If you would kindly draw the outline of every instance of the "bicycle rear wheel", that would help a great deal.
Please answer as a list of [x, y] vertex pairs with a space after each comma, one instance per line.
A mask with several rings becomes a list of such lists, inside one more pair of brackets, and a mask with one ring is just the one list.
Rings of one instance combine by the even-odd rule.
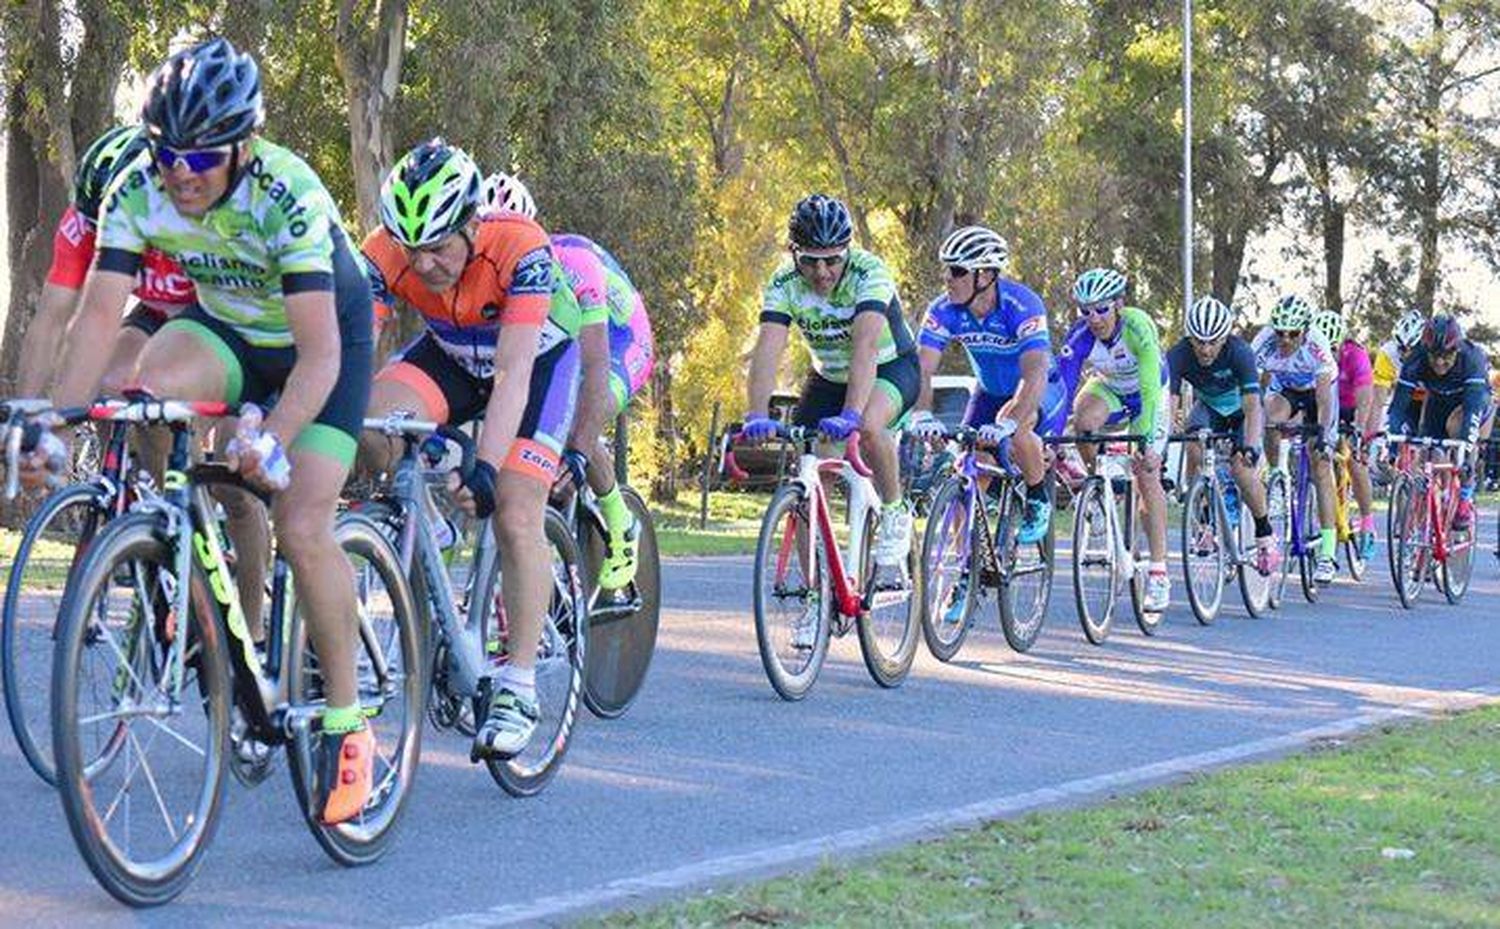
[[1121, 522], [1128, 524], [1128, 534], [1131, 556], [1135, 569], [1128, 581], [1132, 610], [1138, 627], [1144, 635], [1155, 636], [1165, 616], [1164, 611], [1149, 611], [1145, 609], [1149, 553], [1149, 543], [1146, 528], [1146, 516], [1144, 500], [1141, 496], [1132, 493], [1130, 502], [1135, 508], [1135, 512]]
[[804, 698], [817, 679], [827, 651], [830, 631], [831, 588], [815, 528], [810, 523], [809, 503], [800, 485], [784, 484], [774, 493], [764, 517], [757, 546], [753, 602], [758, 650], [771, 687], [785, 700], [794, 701]]
[[954, 476], [945, 481], [933, 496], [922, 542], [924, 585], [920, 614], [922, 632], [930, 652], [940, 661], [947, 662], [957, 654], [969, 632], [972, 614], [979, 596], [981, 559], [975, 526], [971, 521], [964, 479]]
[[1112, 539], [1111, 516], [1107, 511], [1103, 479], [1095, 477], [1087, 480], [1075, 503], [1075, 512], [1072, 561], [1075, 599], [1079, 620], [1088, 641], [1099, 646], [1107, 639], [1110, 629], [1117, 591], [1116, 580], [1115, 546]]
[[1420, 480], [1404, 479], [1398, 481], [1392, 493], [1391, 503], [1394, 534], [1391, 539], [1393, 574], [1392, 579], [1402, 606], [1408, 609], [1414, 608], [1427, 575], [1428, 527], [1424, 489]]
[[618, 718], [633, 704], [644, 682], [653, 657], [660, 612], [660, 564], [654, 524], [647, 506], [634, 489], [621, 485], [621, 494], [640, 527], [637, 549], [637, 573], [628, 589], [618, 592], [601, 592], [596, 584], [605, 549], [599, 527], [591, 520], [583, 518], [581, 549], [584, 559], [584, 583], [589, 605], [589, 617], [584, 702], [598, 718]]
[[[195, 569], [191, 576], [186, 618], [173, 609], [176, 588], [175, 559], [162, 516], [139, 512], [114, 520], [102, 531], [78, 567], [60, 616], [52, 690], [53, 736], [60, 799], [78, 850], [102, 887], [118, 900], [136, 907], [160, 905], [177, 896], [192, 879], [217, 828], [227, 759], [231, 682], [226, 645], [206, 583]], [[175, 661], [179, 644], [184, 648], [182, 663]]]
[[892, 688], [900, 685], [908, 674], [920, 639], [921, 567], [916, 546], [909, 546], [904, 567], [904, 578], [881, 577], [892, 572], [878, 570], [874, 560], [874, 541], [880, 518], [873, 510], [867, 515], [861, 562], [860, 585], [864, 605], [856, 617], [856, 629], [863, 659], [870, 677], [881, 687]]
[[108, 515], [99, 502], [99, 488], [91, 484], [77, 484], [60, 489], [48, 497], [28, 521], [10, 568], [0, 625], [0, 678], [3, 682], [6, 711], [13, 734], [29, 766], [44, 782], [56, 786], [56, 774], [52, 751], [50, 685], [59, 613], [66, 580], [85, 553], [99, 526]]
[[1189, 602], [1195, 617], [1201, 625], [1210, 625], [1215, 620], [1222, 603], [1226, 576], [1227, 550], [1222, 541], [1218, 516], [1220, 505], [1219, 497], [1215, 487], [1206, 475], [1199, 475], [1189, 488], [1182, 513], [1182, 547], [1184, 578]]
[[[288, 767], [304, 819], [320, 846], [334, 861], [349, 868], [375, 862], [388, 848], [410, 793], [419, 758], [426, 682], [425, 674], [426, 652], [410, 589], [388, 537], [389, 528], [360, 513], [344, 513], [335, 524], [335, 535], [352, 568], [359, 629], [354, 661], [359, 701], [376, 742], [371, 796], [357, 817], [335, 826], [323, 825], [312, 807], [312, 728], [294, 728]], [[289, 692], [295, 709], [313, 708], [322, 705], [323, 682], [301, 610], [294, 607], [286, 619], [290, 623]], [[339, 578], [318, 581], [340, 583]]]
[[552, 553], [551, 572], [551, 595], [543, 623], [536, 662], [536, 685], [540, 718], [534, 735], [522, 753], [507, 759], [487, 759], [486, 766], [497, 783], [510, 795], [524, 798], [540, 792], [559, 771], [577, 720], [586, 670], [587, 606], [580, 577], [580, 561], [575, 539], [562, 516], [549, 506], [546, 511], [545, 532]]
[[1055, 556], [1055, 524], [1050, 524], [1043, 539], [1031, 545], [1020, 545], [1015, 539], [1025, 515], [1025, 497], [1012, 486], [1005, 496], [1005, 504], [996, 530], [992, 548], [998, 562], [1000, 579], [997, 602], [1001, 630], [1009, 646], [1017, 652], [1024, 653], [1030, 649], [1040, 634], [1050, 602]]

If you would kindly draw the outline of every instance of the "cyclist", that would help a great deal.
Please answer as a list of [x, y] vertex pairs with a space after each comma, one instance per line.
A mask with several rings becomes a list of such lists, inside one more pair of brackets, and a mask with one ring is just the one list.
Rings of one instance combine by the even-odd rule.
[[[501, 667], [486, 715], [473, 738], [472, 757], [509, 757], [524, 751], [540, 719], [534, 662], [551, 588], [550, 552], [544, 537], [544, 511], [573, 415], [579, 368], [578, 348], [579, 306], [554, 259], [545, 231], [532, 220], [512, 212], [479, 219], [480, 172], [469, 154], [437, 137], [414, 147], [388, 172], [380, 191], [381, 226], [366, 238], [363, 251], [372, 270], [376, 300], [389, 306], [396, 298], [422, 315], [426, 330], [378, 374], [371, 392], [369, 415], [377, 418], [401, 409], [439, 423], [483, 422], [476, 463], [459, 481], [480, 519], [493, 518], [501, 555], [509, 660]], [[383, 470], [392, 453], [384, 437], [367, 432], [361, 452], [374, 470]]]
[[295, 154], [258, 136], [264, 112], [257, 64], [219, 37], [173, 54], [150, 78], [143, 112], [150, 148], [125, 167], [106, 193], [98, 224], [98, 252], [64, 351], [54, 401], [64, 407], [94, 398], [108, 362], [110, 342], [95, 335], [113, 327], [136, 284], [145, 255], [151, 247], [175, 256], [195, 284], [197, 300], [148, 340], [139, 362], [143, 386], [160, 396], [264, 403], [277, 391], [280, 397], [257, 432], [242, 423], [229, 459], [247, 479], [279, 490], [272, 509], [280, 548], [291, 564], [320, 666], [327, 703], [315, 751], [314, 807], [325, 824], [357, 816], [370, 795], [374, 739], [359, 708], [354, 657], [357, 609], [352, 570], [333, 534], [335, 509], [353, 455], [369, 388], [372, 349], [370, 288], [344, 236], [336, 205], [314, 172]]
[[[1145, 510], [1145, 522], [1150, 550], [1145, 611], [1165, 611], [1170, 601], [1170, 581], [1166, 565], [1166, 502], [1160, 472], [1168, 436], [1169, 408], [1161, 393], [1169, 378], [1154, 321], [1144, 311], [1126, 304], [1127, 278], [1112, 268], [1095, 268], [1082, 273], [1071, 290], [1080, 318], [1070, 329], [1060, 353], [1060, 370], [1069, 394], [1074, 395], [1073, 413], [1074, 427], [1081, 433], [1095, 432], [1104, 427], [1128, 424], [1129, 431], [1147, 439], [1135, 457], [1134, 472]], [[1080, 450], [1091, 467], [1097, 449], [1086, 446]], [[1092, 376], [1079, 388], [1078, 383], [1085, 365], [1093, 370]]]
[[852, 245], [852, 224], [847, 207], [837, 198], [815, 193], [798, 202], [789, 219], [788, 253], [765, 287], [756, 344], [751, 357], [748, 391], [748, 410], [742, 435], [752, 443], [773, 437], [778, 424], [767, 415], [768, 403], [790, 327], [795, 321], [811, 349], [812, 365], [793, 415], [796, 425], [817, 427], [831, 441], [842, 441], [858, 430], [876, 489], [884, 504], [876, 534], [874, 558], [879, 569], [897, 571], [905, 584], [905, 564], [911, 545], [912, 516], [901, 494], [896, 441], [889, 431], [916, 402], [921, 383], [915, 341], [902, 313], [893, 278], [883, 261], [870, 252]]
[[963, 425], [980, 430], [981, 439], [994, 444], [1008, 438], [1027, 487], [1027, 503], [1017, 542], [1032, 545], [1047, 535], [1052, 509], [1044, 481], [1046, 464], [1039, 435], [1061, 435], [1067, 416], [1067, 397], [1051, 352], [1044, 305], [1030, 288], [1004, 275], [1009, 263], [1009, 244], [995, 232], [982, 226], [968, 226], [955, 230], [940, 247], [939, 260], [946, 266], [947, 291], [930, 302], [918, 340], [922, 390], [908, 428], [921, 438], [942, 436], [943, 426], [931, 415], [931, 379], [949, 342], [957, 341], [965, 350], [979, 385], [965, 412]]
[[[1385, 426], [1390, 398], [1404, 360], [1420, 340], [1425, 323], [1425, 316], [1417, 310], [1409, 310], [1402, 314], [1393, 328], [1392, 336], [1379, 346], [1372, 356], [1373, 401], [1365, 428], [1368, 433], [1378, 432]], [[1412, 393], [1411, 408], [1408, 412], [1411, 419], [1420, 420], [1421, 405], [1425, 399], [1425, 389], [1417, 388]]]
[[[38, 396], [50, 388], [66, 329], [78, 305], [82, 287], [95, 256], [98, 216], [104, 192], [114, 178], [146, 148], [148, 140], [141, 126], [112, 127], [93, 142], [80, 159], [74, 178], [71, 204], [64, 212], [54, 232], [52, 260], [35, 315], [24, 337], [20, 354], [17, 387], [20, 396]], [[132, 382], [141, 348], [164, 322], [195, 301], [194, 287], [175, 260], [153, 248], [144, 252], [133, 295], [137, 302], [120, 323], [100, 389], [113, 395]]]
[[[646, 385], [654, 367], [654, 339], [644, 300], [614, 256], [584, 235], [562, 234], [551, 236], [551, 244], [581, 307], [581, 327], [578, 340], [583, 374], [573, 424], [566, 448], [579, 451], [588, 458], [587, 479], [597, 498], [609, 538], [597, 582], [609, 591], [625, 587], [635, 578], [640, 528], [615, 481], [615, 462], [608, 444], [599, 440], [607, 422], [624, 413], [633, 397]], [[499, 171], [486, 178], [482, 190], [481, 216], [509, 210], [534, 219], [538, 208], [522, 180]]]
[[[1267, 423], [1279, 424], [1297, 421], [1320, 427], [1312, 459], [1313, 479], [1316, 486], [1321, 534], [1313, 579], [1320, 584], [1331, 583], [1336, 573], [1334, 553], [1336, 547], [1335, 518], [1331, 457], [1337, 441], [1338, 411], [1335, 383], [1338, 373], [1336, 356], [1323, 335], [1312, 327], [1314, 308], [1300, 296], [1283, 296], [1273, 309], [1270, 323], [1251, 342], [1266, 394]], [[1279, 461], [1279, 434], [1269, 430], [1266, 437], [1268, 458], [1273, 462]]]
[[[1488, 359], [1483, 350], [1466, 338], [1461, 324], [1452, 316], [1439, 313], [1426, 321], [1419, 344], [1403, 363], [1396, 385], [1388, 419], [1388, 432], [1393, 435], [1407, 435], [1419, 428], [1419, 435], [1432, 438], [1457, 438], [1473, 444], [1488, 436], [1493, 425]], [[1466, 531], [1472, 523], [1474, 488], [1482, 478], [1482, 459], [1478, 459], [1473, 475], [1463, 485], [1459, 504], [1454, 516], [1453, 529]], [[1409, 402], [1411, 393], [1420, 386], [1427, 389], [1427, 400], [1419, 423], [1411, 414]]]
[[[1339, 417], [1341, 425], [1359, 431], [1367, 443], [1374, 439], [1376, 430], [1369, 428], [1373, 405], [1373, 380], [1371, 363], [1367, 350], [1357, 341], [1346, 337], [1346, 324], [1341, 314], [1330, 310], [1324, 310], [1315, 314], [1312, 325], [1337, 352]], [[1368, 561], [1375, 553], [1375, 520], [1372, 490], [1367, 458], [1363, 453], [1349, 458], [1350, 479], [1361, 518], [1355, 532], [1360, 558]]]
[[[1184, 322], [1185, 335], [1168, 352], [1170, 408], [1179, 411], [1183, 382], [1192, 386], [1195, 400], [1183, 419], [1185, 429], [1234, 433], [1233, 453], [1229, 464], [1234, 483], [1250, 510], [1254, 524], [1256, 543], [1255, 568], [1267, 576], [1280, 565], [1280, 550], [1267, 514], [1265, 490], [1257, 474], [1263, 446], [1263, 416], [1260, 385], [1253, 352], [1246, 341], [1232, 332], [1233, 314], [1229, 307], [1212, 296], [1201, 297], [1191, 305]], [[1201, 466], [1203, 449], [1195, 442], [1186, 445], [1189, 473], [1195, 475]], [[1238, 504], [1231, 499], [1226, 507], [1233, 520], [1238, 521]]]

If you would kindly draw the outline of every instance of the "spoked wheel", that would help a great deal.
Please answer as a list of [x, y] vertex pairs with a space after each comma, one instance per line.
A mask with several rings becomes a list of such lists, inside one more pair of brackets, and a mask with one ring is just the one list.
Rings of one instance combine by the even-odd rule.
[[970, 629], [972, 614], [979, 596], [981, 554], [975, 535], [976, 526], [971, 521], [965, 483], [961, 478], [953, 477], [943, 483], [933, 497], [922, 541], [924, 587], [920, 615], [922, 632], [930, 652], [941, 661], [948, 662], [959, 651]]
[[1135, 569], [1129, 580], [1129, 585], [1132, 608], [1137, 624], [1142, 633], [1148, 636], [1155, 636], [1164, 618], [1164, 611], [1149, 611], [1145, 609], [1149, 558], [1149, 544], [1146, 527], [1145, 499], [1138, 495], [1132, 495], [1132, 504], [1137, 508], [1130, 521], [1131, 554]]
[[[313, 727], [294, 727], [289, 753], [289, 771], [304, 817], [319, 845], [336, 863], [354, 867], [376, 861], [388, 848], [409, 796], [419, 757], [424, 705], [426, 652], [410, 589], [382, 526], [364, 516], [348, 512], [340, 516], [334, 532], [352, 568], [358, 621], [355, 669], [359, 702], [375, 740], [371, 796], [357, 817], [335, 826], [324, 825], [312, 805], [313, 745], [320, 736]], [[317, 710], [323, 706], [323, 681], [300, 608], [293, 610], [289, 660], [289, 690], [295, 707]], [[343, 579], [328, 579], [320, 583], [341, 583]]]
[[788, 701], [801, 700], [815, 683], [827, 651], [830, 632], [831, 587], [823, 567], [816, 529], [810, 523], [809, 504], [800, 486], [786, 483], [775, 492], [768, 507], [759, 536], [754, 574], [754, 610], [758, 649], [768, 678], [777, 694]]
[[52, 493], [28, 522], [10, 568], [0, 628], [0, 675], [3, 681], [5, 705], [11, 728], [28, 764], [47, 784], [56, 784], [52, 747], [49, 689], [59, 613], [64, 586], [73, 567], [85, 552], [104, 514], [98, 503], [99, 489], [91, 484], [76, 484]]
[[1218, 517], [1220, 502], [1213, 484], [1206, 475], [1199, 475], [1189, 488], [1182, 514], [1182, 549], [1185, 584], [1192, 612], [1200, 624], [1209, 625], [1215, 620], [1222, 603], [1228, 560], [1227, 548], [1222, 541]]
[[1428, 544], [1428, 525], [1423, 487], [1419, 480], [1399, 480], [1393, 490], [1391, 499], [1392, 521], [1395, 534], [1391, 539], [1393, 574], [1392, 579], [1402, 606], [1408, 609], [1414, 607], [1426, 579], [1429, 553]]
[[600, 591], [596, 582], [605, 553], [604, 540], [593, 520], [583, 519], [581, 550], [584, 557], [584, 585], [590, 603], [584, 702], [599, 718], [618, 718], [632, 705], [644, 682], [653, 657], [660, 615], [660, 564], [654, 524], [646, 504], [633, 488], [621, 486], [622, 495], [639, 528], [636, 577], [621, 591]]
[[919, 622], [922, 580], [919, 555], [914, 544], [910, 546], [901, 571], [877, 567], [874, 560], [875, 537], [880, 517], [872, 511], [867, 518], [860, 579], [864, 607], [856, 618], [856, 627], [864, 663], [872, 679], [883, 688], [899, 686], [909, 671], [920, 639]]
[[1273, 577], [1261, 574], [1254, 562], [1258, 542], [1255, 536], [1254, 523], [1248, 505], [1242, 501], [1238, 530], [1240, 561], [1236, 569], [1241, 597], [1248, 615], [1253, 618], [1260, 618], [1271, 608], [1270, 599]]
[[1005, 495], [1005, 504], [996, 532], [995, 550], [999, 561], [999, 588], [997, 600], [1001, 630], [1012, 650], [1023, 653], [1030, 649], [1040, 634], [1050, 601], [1055, 553], [1055, 525], [1049, 525], [1046, 534], [1040, 541], [1027, 545], [1018, 544], [1017, 534], [1024, 519], [1026, 504], [1024, 494], [1011, 491]]
[[1347, 568], [1351, 579], [1357, 583], [1363, 580], [1367, 565], [1360, 548], [1361, 532], [1356, 528], [1355, 515], [1358, 511], [1358, 505], [1353, 493], [1352, 472], [1352, 459], [1338, 465], [1343, 475], [1336, 490], [1339, 496], [1339, 512], [1336, 516], [1344, 558], [1343, 563]]
[[[52, 689], [53, 741], [60, 800], [80, 854], [105, 891], [130, 906], [154, 906], [171, 900], [189, 884], [217, 827], [223, 792], [231, 694], [227, 650], [204, 579], [194, 572], [186, 617], [173, 608], [176, 593], [175, 558], [163, 539], [169, 537], [160, 515], [139, 512], [114, 520], [102, 531], [81, 563], [60, 617]], [[180, 663], [174, 647], [183, 644]]]
[[1282, 557], [1281, 566], [1267, 578], [1267, 603], [1269, 608], [1278, 609], [1283, 601], [1287, 581], [1294, 555], [1289, 484], [1284, 472], [1277, 470], [1271, 472], [1266, 483], [1267, 516], [1272, 528], [1272, 534], [1280, 546]]
[[[537, 650], [536, 685], [540, 718], [533, 738], [521, 753], [508, 759], [487, 759], [487, 766], [493, 778], [509, 794], [520, 797], [536, 795], [556, 775], [567, 750], [581, 703], [586, 664], [587, 612], [580, 575], [581, 571], [576, 543], [563, 517], [550, 507], [546, 510], [545, 533], [552, 555], [550, 577], [551, 593]], [[498, 580], [492, 589], [500, 590]]]
[[1304, 523], [1302, 527], [1302, 555], [1298, 560], [1301, 585], [1305, 600], [1310, 603], [1316, 603], [1320, 594], [1320, 586], [1314, 581], [1318, 558], [1321, 548], [1321, 524], [1319, 514], [1319, 494], [1316, 483], [1309, 476], [1305, 506], [1303, 513]]
[[1478, 519], [1477, 511], [1471, 514], [1469, 527], [1461, 531], [1453, 529], [1450, 523], [1446, 558], [1438, 567], [1440, 586], [1448, 602], [1455, 605], [1461, 601], [1467, 590], [1472, 576], [1475, 528]]
[[1103, 644], [1109, 634], [1117, 591], [1116, 584], [1116, 555], [1102, 478], [1089, 478], [1075, 502], [1073, 549], [1073, 573], [1075, 600], [1080, 623], [1089, 642], [1096, 645]]

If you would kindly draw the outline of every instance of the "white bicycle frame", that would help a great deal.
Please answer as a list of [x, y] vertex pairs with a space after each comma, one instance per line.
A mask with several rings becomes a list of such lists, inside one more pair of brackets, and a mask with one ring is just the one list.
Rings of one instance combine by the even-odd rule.
[[1113, 486], [1115, 479], [1131, 480], [1130, 466], [1131, 456], [1127, 445], [1122, 452], [1117, 445], [1113, 450], [1107, 444], [1099, 453], [1095, 473], [1103, 479], [1105, 504], [1109, 544], [1114, 552], [1115, 573], [1111, 581], [1116, 593], [1141, 570], [1142, 565], [1137, 563], [1125, 539]]
[[[870, 479], [858, 473], [847, 460], [838, 461], [837, 475], [847, 484], [849, 497], [849, 535], [844, 557], [845, 565], [857, 569], [860, 565], [859, 557], [863, 550], [868, 514], [879, 509], [879, 497]], [[822, 466], [831, 463], [829, 459], [811, 453], [800, 455], [796, 477], [792, 479], [802, 487], [810, 500], [817, 494], [824, 498], [825, 506], [829, 503], [827, 492], [822, 483], [823, 475], [833, 471]]]

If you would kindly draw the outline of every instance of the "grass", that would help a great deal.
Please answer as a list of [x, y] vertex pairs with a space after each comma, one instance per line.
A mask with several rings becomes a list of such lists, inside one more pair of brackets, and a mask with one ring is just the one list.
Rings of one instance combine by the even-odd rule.
[[665, 505], [652, 503], [652, 511], [655, 519], [660, 553], [664, 556], [753, 554], [769, 494], [763, 493], [715, 491], [709, 494], [709, 515], [706, 527], [699, 529], [700, 497], [697, 492], [683, 492], [674, 503]]
[[595, 924], [616, 927], [877, 926], [1266, 926], [1457, 927], [1500, 926], [1500, 710], [1492, 707], [1430, 724], [1395, 725], [1345, 744], [1332, 742], [1293, 758], [1221, 772], [1088, 809], [1049, 812], [1002, 822], [852, 864], [827, 863], [811, 873], [707, 895], [644, 913], [621, 913]]
[[[49, 540], [44, 538], [33, 547], [23, 577], [28, 589], [60, 591], [65, 583], [74, 550], [73, 544]], [[13, 563], [22, 535], [21, 530], [0, 529], [0, 572], [0, 585], [3, 585]]]

